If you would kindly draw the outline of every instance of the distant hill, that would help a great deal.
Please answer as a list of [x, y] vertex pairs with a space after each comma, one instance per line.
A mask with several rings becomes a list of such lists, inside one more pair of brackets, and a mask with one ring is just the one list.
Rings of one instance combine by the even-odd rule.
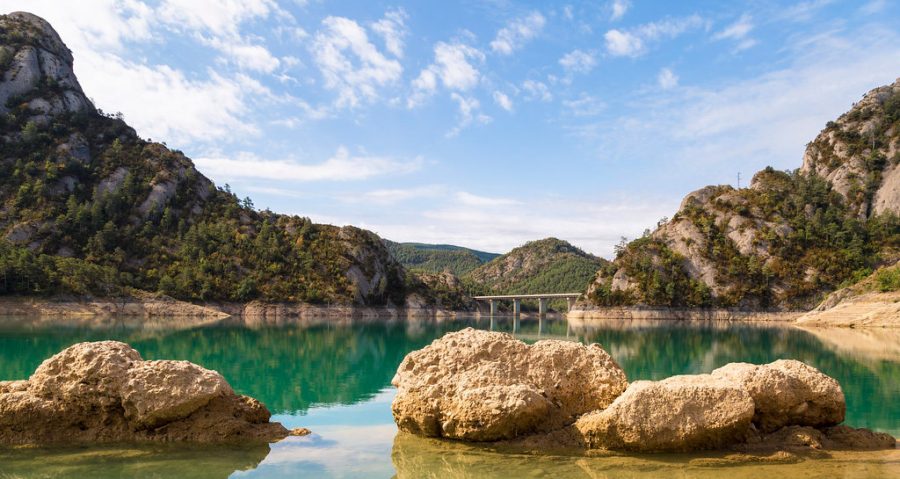
[[439, 273], [448, 270], [457, 276], [462, 276], [500, 255], [452, 245], [440, 244], [410, 243], [399, 243], [385, 240], [385, 244], [393, 257], [406, 268], [433, 273]]
[[530, 242], [492, 260], [462, 277], [473, 293], [502, 294], [558, 293], [583, 291], [592, 280], [598, 269], [605, 265], [607, 261], [587, 253], [565, 241], [554, 238], [549, 238]]
[[654, 231], [629, 243], [620, 245], [614, 262], [601, 269], [586, 295], [595, 306], [643, 305], [673, 307], [718, 307], [808, 309], [816, 305], [827, 293], [856, 282], [880, 266], [897, 261], [900, 250], [900, 79], [891, 84], [872, 90], [837, 120], [828, 122], [816, 138], [807, 145], [801, 168], [785, 172], [767, 168], [755, 174], [749, 188], [736, 189], [728, 185], [708, 186], [687, 195], [671, 220], [662, 220]]

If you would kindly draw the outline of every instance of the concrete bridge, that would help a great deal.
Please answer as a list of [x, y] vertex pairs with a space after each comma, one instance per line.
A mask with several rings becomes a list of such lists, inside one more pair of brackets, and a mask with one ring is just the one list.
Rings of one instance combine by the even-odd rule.
[[568, 309], [571, 310], [575, 302], [582, 293], [548, 293], [544, 294], [499, 295], [481, 296], [476, 296], [472, 298], [478, 301], [490, 301], [490, 311], [491, 315], [497, 314], [498, 301], [512, 301], [513, 305], [513, 315], [519, 315], [521, 311], [521, 301], [524, 299], [537, 299], [539, 304], [539, 314], [544, 316], [547, 312], [547, 301], [550, 299], [557, 299], [566, 298], [568, 305]]

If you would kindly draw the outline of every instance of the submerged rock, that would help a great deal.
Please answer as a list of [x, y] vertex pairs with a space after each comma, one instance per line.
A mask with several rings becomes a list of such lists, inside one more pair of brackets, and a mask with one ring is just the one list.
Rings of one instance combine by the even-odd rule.
[[838, 382], [814, 368], [796, 360], [779, 360], [765, 365], [755, 365], [744, 363], [731, 363], [712, 372], [712, 376], [729, 382], [747, 391], [752, 397], [755, 404], [754, 423], [761, 432], [772, 432], [786, 426], [802, 426], [823, 427], [836, 425], [843, 422], [846, 408], [844, 394]]
[[0, 444], [35, 444], [136, 441], [188, 441], [205, 442], [270, 441], [286, 437], [289, 433], [281, 424], [269, 422], [270, 412], [255, 399], [236, 394], [220, 374], [185, 361], [144, 361], [136, 351], [126, 344], [112, 341], [75, 344], [43, 362], [27, 381], [0, 382]]
[[634, 383], [606, 409], [583, 416], [574, 425], [583, 437], [586, 447], [644, 452], [673, 451], [687, 451], [705, 449], [717, 449], [744, 440], [754, 414], [754, 402], [750, 395], [740, 387], [707, 375], [685, 375], [671, 377], [661, 381], [639, 381]]
[[399, 429], [421, 435], [477, 441], [492, 441], [558, 429], [574, 422], [577, 417], [588, 412], [606, 407], [625, 390], [627, 385], [625, 373], [599, 345], [586, 346], [576, 343], [557, 341], [540, 341], [530, 346], [504, 333], [481, 331], [469, 328], [447, 335], [421, 350], [410, 353], [402, 362], [392, 382], [399, 390], [391, 407]]

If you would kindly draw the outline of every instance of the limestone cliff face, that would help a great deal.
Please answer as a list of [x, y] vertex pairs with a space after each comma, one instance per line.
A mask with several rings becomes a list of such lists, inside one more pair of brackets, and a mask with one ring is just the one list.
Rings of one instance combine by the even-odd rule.
[[755, 308], [801, 309], [813, 307], [826, 293], [895, 257], [900, 241], [900, 129], [900, 80], [870, 92], [848, 112], [827, 126], [807, 148], [801, 169], [783, 173], [769, 168], [756, 173], [749, 188], [735, 189], [729, 186], [709, 186], [687, 194], [673, 218], [662, 221], [650, 235], [622, 246], [613, 265], [601, 268], [588, 290], [583, 307], [629, 305], [674, 306], [682, 307], [711, 306]]
[[27, 12], [0, 16], [0, 218], [0, 294], [41, 294], [54, 293], [105, 296], [127, 293], [129, 289], [156, 292], [187, 300], [264, 301], [403, 306], [406, 292], [405, 273], [375, 233], [355, 228], [313, 224], [309, 219], [255, 210], [249, 200], [240, 200], [227, 187], [219, 188], [201, 174], [182, 152], [143, 139], [120, 118], [99, 113], [88, 100], [72, 70], [74, 57], [48, 22]]
[[[6, 105], [9, 100], [17, 98], [27, 103], [35, 113], [35, 119], [46, 121], [49, 115], [87, 110], [93, 110], [93, 106], [83, 92], [73, 72], [73, 56], [49, 23], [33, 14], [22, 12], [17, 12], [0, 17], [0, 29], [3, 41], [0, 51], [0, 115], [9, 111]], [[43, 89], [39, 95], [33, 95], [34, 91]]]
[[900, 79], [892, 84], [874, 89], [868, 93], [848, 112], [829, 124], [808, 147], [804, 156], [801, 171], [815, 174], [827, 179], [836, 191], [844, 196], [857, 214], [864, 217], [888, 211], [900, 212], [900, 135], [900, 126], [897, 122], [900, 111]]

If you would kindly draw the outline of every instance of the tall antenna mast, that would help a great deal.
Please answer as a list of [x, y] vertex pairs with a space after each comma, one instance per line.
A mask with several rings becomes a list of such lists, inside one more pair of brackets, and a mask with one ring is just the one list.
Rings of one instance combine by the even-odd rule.
[[739, 171], [737, 174], [737, 188], [740, 189], [741, 187], [741, 174]]

